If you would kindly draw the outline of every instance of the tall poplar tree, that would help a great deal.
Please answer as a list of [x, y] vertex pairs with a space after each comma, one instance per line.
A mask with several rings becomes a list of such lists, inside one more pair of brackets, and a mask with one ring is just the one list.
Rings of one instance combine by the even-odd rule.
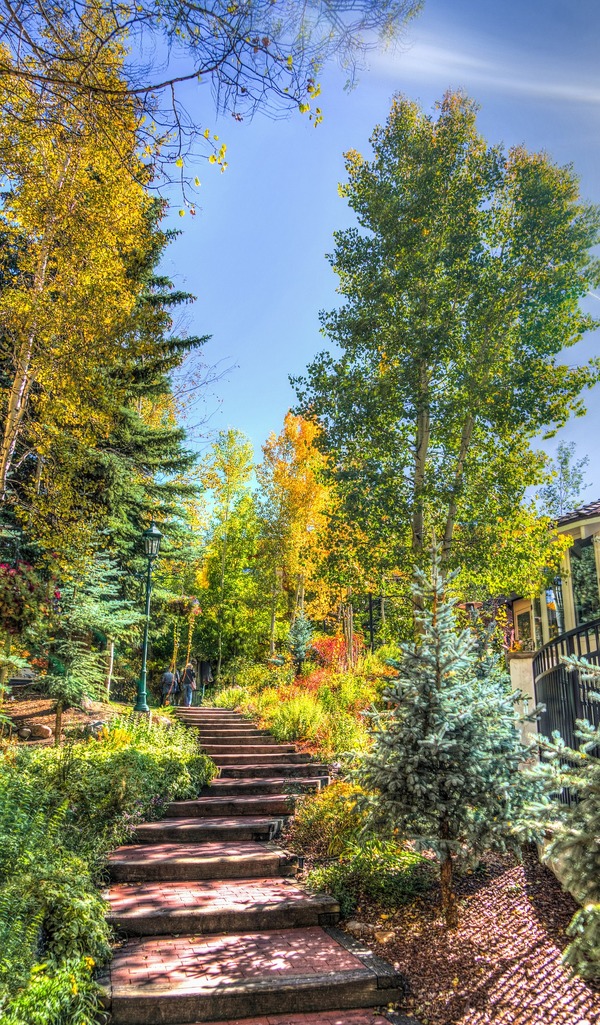
[[[324, 332], [342, 354], [321, 353], [297, 383], [302, 412], [317, 417], [349, 520], [365, 532], [390, 569], [400, 568], [408, 581], [412, 565], [422, 563], [432, 533], [441, 542], [443, 563], [477, 570], [481, 584], [521, 591], [538, 586], [542, 567], [555, 565], [560, 552], [544, 529], [535, 530], [535, 515], [523, 506], [526, 489], [541, 479], [543, 459], [531, 450], [531, 437], [562, 425], [572, 413], [582, 413], [581, 391], [597, 379], [597, 367], [563, 362], [561, 351], [576, 344], [594, 322], [579, 308], [579, 300], [598, 279], [598, 264], [589, 251], [600, 237], [599, 211], [581, 202], [574, 170], [554, 164], [546, 154], [488, 145], [476, 128], [476, 105], [464, 95], [448, 93], [432, 116], [404, 97], [395, 98], [387, 123], [374, 129], [371, 161], [352, 151], [346, 154], [347, 182], [340, 188], [358, 219], [358, 226], [337, 232], [331, 263], [339, 278], [342, 306], [322, 316]], [[509, 559], [511, 535], [531, 542], [523, 581], [517, 577]]]
[[[69, 418], [72, 430], [86, 444], [106, 432], [111, 420], [111, 409], [98, 389], [99, 367], [123, 357], [123, 332], [136, 304], [140, 282], [132, 271], [149, 246], [149, 197], [145, 188], [151, 174], [137, 153], [139, 118], [132, 102], [126, 100], [100, 125], [92, 96], [75, 105], [69, 95], [41, 96], [25, 76], [11, 81], [4, 75], [0, 84], [0, 180], [4, 186], [0, 215], [5, 244], [2, 254], [4, 287], [0, 293], [0, 329], [6, 365], [13, 369], [2, 396], [2, 430], [0, 434], [0, 500], [6, 499], [15, 462], [28, 450], [22, 435], [34, 402], [38, 426], [34, 445], [39, 454], [52, 445], [56, 422]], [[107, 90], [120, 88], [124, 52], [116, 46], [104, 56], [103, 80]], [[93, 49], [93, 33], [82, 43]]]
[[212, 506], [212, 521], [208, 531], [204, 568], [204, 580], [207, 593], [203, 603], [206, 615], [200, 627], [204, 634], [205, 646], [212, 641], [214, 647], [211, 655], [216, 661], [217, 675], [221, 670], [224, 656], [236, 654], [235, 638], [244, 628], [240, 606], [244, 607], [248, 590], [254, 590], [252, 573], [244, 572], [254, 568], [247, 563], [256, 555], [256, 522], [253, 499], [248, 489], [253, 471], [253, 452], [251, 444], [240, 431], [230, 429], [220, 432], [201, 470], [203, 484], [210, 491]]

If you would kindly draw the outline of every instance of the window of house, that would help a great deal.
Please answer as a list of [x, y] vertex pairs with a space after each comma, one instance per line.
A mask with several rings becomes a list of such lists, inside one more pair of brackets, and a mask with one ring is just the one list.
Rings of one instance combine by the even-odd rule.
[[600, 617], [600, 596], [593, 541], [592, 537], [575, 541], [570, 551], [570, 560], [576, 625], [580, 625]]
[[558, 636], [559, 632], [562, 632], [559, 626], [559, 609], [554, 588], [548, 588], [545, 593], [546, 606], [550, 641]]
[[542, 647], [543, 643], [542, 618], [542, 612], [541, 599], [537, 596], [533, 602], [534, 641], [535, 647], [536, 650]]
[[518, 640], [523, 651], [532, 650], [534, 646], [533, 641], [530, 610], [527, 610], [517, 614], [517, 628]]

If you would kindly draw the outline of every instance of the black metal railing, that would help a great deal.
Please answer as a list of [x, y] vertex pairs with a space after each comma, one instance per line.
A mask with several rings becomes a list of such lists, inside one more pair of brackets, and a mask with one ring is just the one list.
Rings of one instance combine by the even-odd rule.
[[540, 649], [533, 661], [533, 670], [536, 701], [546, 707], [538, 723], [538, 732], [548, 737], [557, 730], [570, 747], [579, 747], [574, 733], [576, 719], [586, 719], [595, 725], [600, 725], [600, 702], [591, 700], [590, 692], [600, 690], [599, 686], [582, 681], [580, 673], [567, 667], [561, 660], [564, 656], [581, 656], [593, 664], [600, 665], [600, 618], [560, 635]]

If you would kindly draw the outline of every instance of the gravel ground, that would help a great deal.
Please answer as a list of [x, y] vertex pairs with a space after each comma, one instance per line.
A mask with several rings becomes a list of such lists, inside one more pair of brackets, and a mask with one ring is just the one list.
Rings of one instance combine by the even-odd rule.
[[436, 904], [439, 895], [433, 892], [395, 913], [382, 917], [380, 909], [361, 907], [352, 917], [396, 932], [395, 939], [385, 944], [372, 944], [375, 950], [402, 971], [411, 986], [407, 1011], [425, 1025], [600, 1025], [600, 990], [571, 975], [560, 959], [568, 940], [564, 932], [577, 906], [551, 873], [541, 865], [532, 851], [521, 865], [489, 861], [483, 874], [468, 876], [460, 883], [461, 913], [459, 928], [454, 932], [445, 931]]

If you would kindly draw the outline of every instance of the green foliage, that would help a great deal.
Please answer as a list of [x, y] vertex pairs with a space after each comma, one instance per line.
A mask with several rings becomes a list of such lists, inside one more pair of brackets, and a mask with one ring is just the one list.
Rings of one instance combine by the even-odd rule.
[[92, 980], [93, 960], [88, 957], [81, 957], [60, 965], [50, 964], [40, 964], [34, 969], [28, 986], [17, 994], [5, 1011], [2, 1018], [4, 1025], [90, 1025], [105, 1020], [105, 1016], [99, 1009], [99, 986]]
[[447, 583], [440, 574], [439, 555], [435, 554], [431, 579], [418, 571], [414, 588], [415, 607], [422, 609], [417, 618], [418, 641], [405, 647], [403, 658], [397, 665], [398, 677], [383, 694], [390, 709], [371, 713], [373, 745], [358, 763], [354, 777], [370, 794], [371, 821], [393, 828], [420, 848], [433, 851], [440, 866], [444, 907], [448, 924], [455, 925], [455, 901], [452, 879], [455, 862], [478, 858], [488, 849], [517, 849], [513, 825], [531, 788], [519, 767], [531, 752], [521, 742], [514, 706], [519, 695], [512, 694], [504, 670], [469, 629], [457, 633], [454, 602], [446, 597]]
[[[20, 1022], [37, 1000], [47, 999], [47, 1007], [39, 1005], [40, 1023], [84, 1022], [88, 1002], [95, 1003], [94, 991], [84, 959], [101, 964], [109, 956], [105, 906], [96, 886], [104, 880], [106, 857], [115, 846], [128, 840], [137, 821], [157, 817], [168, 800], [195, 796], [216, 770], [208, 758], [199, 752], [195, 738], [179, 724], [165, 726], [131, 714], [113, 719], [97, 739], [58, 748], [9, 748], [0, 762], [0, 1008], [8, 1021]], [[60, 989], [73, 974], [73, 985]]]
[[[565, 960], [582, 976], [595, 981], [600, 980], [600, 847], [598, 840], [600, 833], [600, 726], [594, 726], [585, 720], [577, 720], [575, 732], [578, 742], [576, 750], [567, 746], [557, 732], [550, 738], [538, 738], [543, 758], [531, 771], [530, 776], [543, 786], [544, 798], [530, 805], [528, 825], [544, 838], [543, 857], [546, 862], [555, 862], [561, 882], [583, 906], [571, 922], [568, 933], [572, 940], [565, 953]], [[584, 659], [570, 658], [563, 660], [588, 683], [597, 684], [600, 679], [600, 667], [591, 665]], [[574, 799], [569, 806], [557, 799], [564, 788], [568, 788]], [[593, 699], [600, 701], [600, 693], [592, 694]]]
[[309, 694], [298, 694], [285, 701], [277, 703], [270, 721], [269, 727], [276, 739], [280, 741], [307, 740], [316, 740], [323, 718], [323, 710], [313, 696]]
[[426, 887], [429, 880], [428, 863], [422, 855], [403, 847], [394, 840], [367, 833], [358, 840], [347, 840], [341, 857], [335, 863], [318, 867], [309, 873], [308, 882], [313, 888], [331, 893], [338, 901], [343, 915], [348, 916], [362, 899], [373, 900], [388, 909], [392, 909], [412, 898]]
[[346, 154], [347, 181], [341, 188], [359, 224], [336, 232], [332, 262], [344, 302], [321, 318], [331, 349], [317, 356], [297, 385], [301, 411], [321, 425], [320, 444], [328, 455], [328, 473], [340, 497], [330, 558], [340, 580], [366, 588], [368, 581], [397, 575], [408, 608], [413, 565], [426, 566], [428, 538], [441, 539], [444, 561], [459, 570], [464, 596], [485, 599], [491, 593], [539, 593], [546, 570], [558, 565], [562, 548], [527, 498], [527, 489], [543, 481], [544, 457], [531, 447], [537, 437], [564, 424], [572, 412], [582, 412], [581, 391], [597, 381], [596, 361], [563, 360], [561, 354], [596, 324], [580, 307], [580, 298], [598, 281], [598, 261], [592, 254], [600, 236], [600, 211], [582, 202], [573, 168], [556, 166], [546, 154], [489, 145], [477, 130], [477, 105], [461, 93], [447, 93], [431, 115], [406, 97], [396, 96], [386, 123], [374, 129], [370, 160], [353, 150]]
[[312, 858], [339, 857], [349, 841], [356, 839], [366, 823], [366, 812], [358, 807], [358, 797], [364, 793], [360, 788], [345, 782], [336, 782], [300, 800], [295, 813], [290, 833], [287, 839], [292, 849]]
[[[363, 713], [379, 697], [381, 688], [365, 677], [361, 669], [341, 673], [327, 668], [316, 668], [305, 663], [303, 676], [294, 680], [293, 669], [287, 666], [274, 668], [263, 666], [244, 667], [238, 674], [244, 685], [221, 689], [215, 697], [215, 703], [223, 707], [235, 707], [257, 720], [281, 741], [308, 741], [316, 754], [327, 759], [353, 751], [363, 750], [369, 744]], [[379, 672], [384, 668], [378, 663]]]
[[43, 684], [45, 692], [64, 708], [81, 703], [84, 697], [99, 697], [105, 680], [106, 661], [102, 653], [90, 649], [87, 643], [70, 638], [58, 642], [55, 646], [52, 662], [54, 669], [44, 677]]
[[585, 469], [589, 463], [589, 459], [586, 455], [580, 459], [574, 459], [576, 448], [575, 442], [560, 442], [557, 448], [555, 458], [551, 462], [549, 468], [550, 472], [548, 481], [539, 490], [539, 496], [543, 512], [554, 519], [574, 510], [582, 501], [582, 494], [587, 484], [585, 480]]
[[214, 698], [213, 703], [216, 707], [231, 709], [237, 708], [248, 694], [247, 688], [241, 686], [225, 687], [217, 693]]

